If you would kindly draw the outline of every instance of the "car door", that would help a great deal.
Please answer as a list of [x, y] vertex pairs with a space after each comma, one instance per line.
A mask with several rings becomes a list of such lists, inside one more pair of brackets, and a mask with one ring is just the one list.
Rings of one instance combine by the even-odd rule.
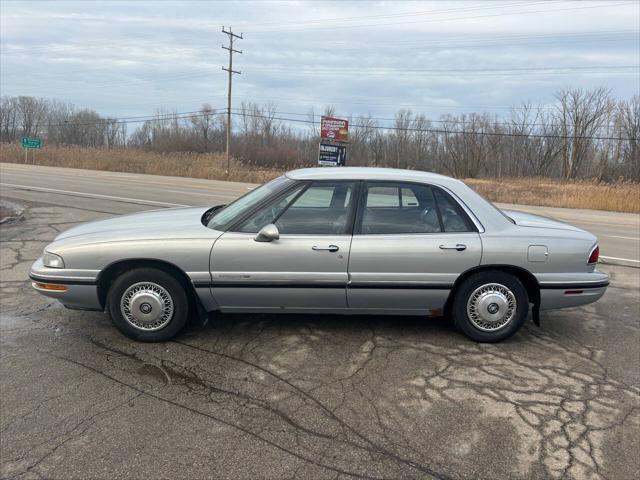
[[429, 312], [436, 315], [444, 305], [454, 282], [460, 273], [479, 264], [481, 257], [481, 241], [476, 227], [461, 206], [446, 192], [438, 187], [415, 183], [389, 182], [365, 182], [363, 186], [350, 255], [348, 298], [349, 306], [354, 309], [392, 310], [397, 312], [418, 313]]
[[[341, 182], [318, 181], [301, 183], [263, 206], [226, 232], [217, 240], [212, 250], [210, 265], [213, 285], [212, 292], [221, 309], [227, 311], [265, 311], [286, 309], [296, 311], [339, 311], [347, 308], [346, 287], [348, 280], [347, 266], [356, 206], [354, 201], [357, 182]], [[256, 241], [256, 234], [267, 224], [275, 224], [279, 232], [279, 239], [271, 241]]]

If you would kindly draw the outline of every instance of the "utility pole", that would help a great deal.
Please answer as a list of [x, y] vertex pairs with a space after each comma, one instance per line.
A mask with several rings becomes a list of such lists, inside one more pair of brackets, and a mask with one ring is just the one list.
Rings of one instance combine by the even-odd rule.
[[230, 153], [231, 131], [231, 106], [232, 84], [232, 74], [241, 74], [240, 71], [233, 70], [233, 52], [242, 54], [242, 50], [237, 50], [233, 48], [234, 41], [236, 38], [243, 39], [242, 34], [238, 35], [233, 33], [231, 27], [227, 31], [223, 25], [222, 32], [228, 36], [229, 42], [229, 46], [222, 45], [222, 48], [229, 51], [229, 59], [228, 68], [222, 67], [222, 69], [228, 72], [228, 91], [227, 114], [226, 145], [226, 153], [227, 165], [226, 174], [229, 175], [230, 171]]

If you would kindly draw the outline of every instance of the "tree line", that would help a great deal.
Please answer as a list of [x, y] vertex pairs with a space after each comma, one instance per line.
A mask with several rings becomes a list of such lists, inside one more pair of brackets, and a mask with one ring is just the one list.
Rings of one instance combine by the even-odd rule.
[[[587, 178], [608, 181], [622, 179], [640, 182], [640, 95], [627, 100], [616, 100], [606, 88], [588, 90], [566, 88], [555, 93], [553, 105], [523, 104], [513, 108], [505, 118], [483, 113], [444, 115], [436, 119], [404, 109], [398, 111], [392, 119], [379, 119], [369, 115], [348, 116], [350, 124], [347, 164], [394, 167], [434, 171], [461, 178], [515, 176], [539, 176], [570, 180]], [[94, 111], [47, 99], [20, 96], [2, 98], [0, 102], [0, 142], [16, 142], [23, 136], [41, 136], [50, 145], [74, 145], [86, 147], [142, 149], [160, 152], [225, 152], [226, 111], [217, 111], [206, 103], [199, 111], [186, 114], [162, 110], [146, 120], [105, 118]], [[314, 165], [317, 160], [320, 115], [312, 111], [302, 116], [278, 112], [276, 104], [244, 103], [233, 111], [232, 153], [235, 160], [247, 166], [283, 169]], [[327, 106], [322, 115], [335, 115], [335, 109]], [[127, 125], [137, 125], [129, 135]]]

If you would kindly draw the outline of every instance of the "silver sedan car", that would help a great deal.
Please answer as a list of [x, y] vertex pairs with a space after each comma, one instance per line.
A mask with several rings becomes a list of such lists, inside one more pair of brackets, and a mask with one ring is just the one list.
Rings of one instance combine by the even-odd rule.
[[473, 341], [497, 342], [513, 335], [525, 323], [531, 306], [533, 321], [538, 323], [539, 311], [589, 304], [601, 298], [608, 285], [608, 276], [596, 269], [599, 252], [596, 237], [576, 227], [534, 215], [500, 210], [460, 181], [436, 174], [393, 169], [340, 167], [295, 170], [260, 186], [227, 206], [168, 209], [127, 215], [77, 226], [59, 235], [32, 266], [30, 277], [37, 292], [57, 299], [71, 309], [106, 311], [123, 334], [140, 341], [166, 341], [182, 330], [190, 316], [205, 321], [212, 312], [274, 312], [446, 316]]

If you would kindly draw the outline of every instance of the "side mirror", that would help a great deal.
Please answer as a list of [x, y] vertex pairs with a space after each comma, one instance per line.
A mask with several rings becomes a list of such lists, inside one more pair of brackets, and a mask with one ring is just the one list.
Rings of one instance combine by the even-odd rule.
[[275, 224], [268, 224], [263, 227], [257, 234], [254, 240], [258, 242], [270, 242], [274, 240], [279, 240], [279, 231]]

